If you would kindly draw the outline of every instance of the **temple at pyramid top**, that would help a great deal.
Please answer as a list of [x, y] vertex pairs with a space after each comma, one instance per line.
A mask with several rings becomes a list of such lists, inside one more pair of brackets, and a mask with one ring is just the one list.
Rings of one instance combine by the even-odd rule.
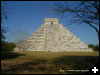
[[59, 22], [58, 18], [45, 18], [44, 20], [44, 24], [59, 24]]
[[30, 36], [21, 43], [13, 50], [18, 51], [41, 51], [52, 52], [56, 52], [71, 51], [81, 51], [90, 52], [88, 51], [92, 52], [93, 50], [89, 48], [88, 47], [86, 44], [77, 37], [65, 27], [61, 24], [59, 24], [59, 19], [57, 18], [45, 18], [44, 20], [44, 24], [42, 24], [40, 28], [37, 30]]

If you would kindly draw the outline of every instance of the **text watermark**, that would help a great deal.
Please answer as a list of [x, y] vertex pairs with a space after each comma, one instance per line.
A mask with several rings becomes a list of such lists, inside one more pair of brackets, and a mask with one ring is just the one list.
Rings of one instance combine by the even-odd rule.
[[60, 72], [88, 72], [90, 70], [66, 70], [60, 69]]

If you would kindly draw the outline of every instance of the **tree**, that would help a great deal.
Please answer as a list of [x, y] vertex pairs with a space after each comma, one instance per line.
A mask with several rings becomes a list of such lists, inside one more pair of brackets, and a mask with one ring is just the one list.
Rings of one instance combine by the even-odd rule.
[[3, 21], [3, 19], [7, 20], [7, 14], [6, 10], [7, 12], [6, 7], [6, 2], [2, 2], [1, 5], [1, 53], [6, 51], [6, 49], [5, 44], [6, 46], [5, 38], [6, 38], [4, 34], [6, 33], [5, 27], [2, 25]]
[[73, 20], [72, 18], [71, 22], [76, 23], [84, 23], [88, 25], [94, 29], [97, 33], [98, 38], [99, 40], [99, 28], [98, 30], [99, 24], [99, 1], [80, 1], [78, 5], [72, 8], [68, 6], [68, 2], [65, 1], [65, 3], [61, 4], [62, 3], [58, 4], [57, 3], [52, 7], [49, 9], [54, 12], [56, 14], [62, 14], [63, 15], [65, 13], [70, 13], [68, 12], [72, 13], [73, 17]]
[[22, 50], [20, 51], [24, 51], [28, 49], [27, 48], [30, 46], [26, 40], [22, 41], [21, 41], [17, 47], [20, 49]]
[[93, 49], [95, 51], [99, 51], [99, 45], [97, 45], [89, 44], [88, 47]]
[[28, 33], [22, 30], [19, 30], [15, 31], [10, 34], [10, 38], [11, 42], [14, 42], [19, 44], [19, 43], [23, 41], [28, 37]]
[[99, 51], [99, 45], [96, 45], [94, 49], [95, 51]]
[[[7, 11], [6, 6], [6, 2], [5, 1], [1, 3], [1, 22], [2, 24], [3, 23], [3, 19], [7, 20]], [[5, 28], [1, 23], [1, 37], [1, 41], [4, 41], [5, 37], [4, 35], [6, 32]]]
[[7, 16], [8, 13], [6, 7], [6, 1], [2, 1], [4, 2], [1, 2], [1, 21], [3, 21], [3, 19], [6, 19], [6, 21], [8, 17]]
[[12, 50], [16, 47], [15, 43], [13, 43], [5, 42], [5, 45], [2, 47], [4, 47], [6, 51], [14, 51]]
[[28, 33], [24, 31], [20, 30], [16, 31], [15, 31], [10, 34], [10, 40], [15, 43], [16, 43], [17, 47], [20, 49], [25, 50], [27, 47], [27, 42], [24, 40], [28, 37]]
[[5, 38], [4, 33], [6, 33], [6, 31], [2, 26], [1, 31], [1, 41], [4, 41], [6, 37]]
[[95, 45], [91, 44], [89, 44], [88, 47], [94, 49], [95, 47]]

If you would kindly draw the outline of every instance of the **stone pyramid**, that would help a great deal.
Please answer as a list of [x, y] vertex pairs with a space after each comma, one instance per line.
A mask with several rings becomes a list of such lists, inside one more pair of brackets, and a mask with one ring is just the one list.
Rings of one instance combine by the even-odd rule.
[[87, 52], [89, 51], [93, 51], [92, 49], [88, 48], [88, 46], [86, 45], [78, 38], [74, 35], [67, 29], [61, 24], [59, 24], [59, 22], [58, 18], [45, 18], [44, 20], [44, 24], [41, 24], [43, 25], [28, 38], [25, 40], [24, 41], [24, 42], [19, 44], [20, 46], [21, 47], [17, 47], [15, 50], [30, 51], [45, 51], [49, 52], [48, 51], [52, 52], [56, 52], [69, 51], [83, 51]]

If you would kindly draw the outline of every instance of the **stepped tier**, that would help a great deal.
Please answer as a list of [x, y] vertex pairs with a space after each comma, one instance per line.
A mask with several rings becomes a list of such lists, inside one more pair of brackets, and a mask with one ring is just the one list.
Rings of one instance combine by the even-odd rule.
[[71, 32], [67, 29], [61, 24], [59, 24], [59, 20], [56, 18], [45, 18], [44, 23], [45, 24], [41, 24], [43, 25], [28, 38], [23, 42], [19, 44], [21, 46], [14, 49], [16, 52], [17, 50], [22, 51], [45, 51], [49, 52], [47, 51], [55, 52], [70, 51], [81, 51], [85, 52], [83, 51], [87, 52], [90, 51], [90, 52], [94, 51], [91, 49], [87, 47], [89, 46], [85, 45], [82, 41], [81, 42], [79, 38], [72, 34], [74, 33]]

